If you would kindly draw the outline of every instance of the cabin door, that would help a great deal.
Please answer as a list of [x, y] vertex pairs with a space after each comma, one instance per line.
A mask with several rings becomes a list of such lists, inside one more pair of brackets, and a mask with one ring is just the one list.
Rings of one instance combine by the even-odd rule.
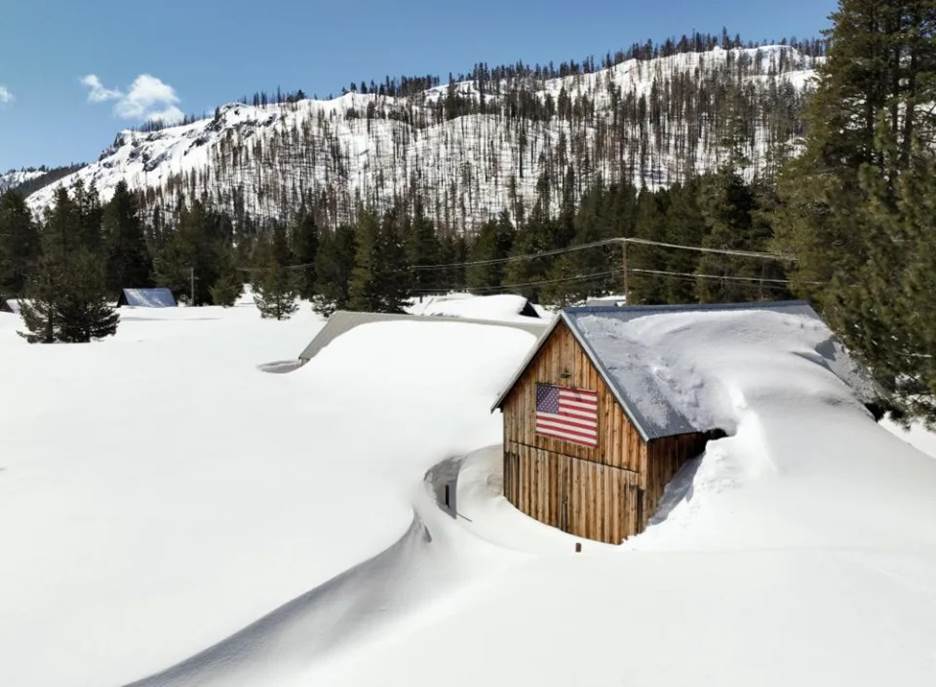
[[571, 461], [567, 456], [557, 455], [558, 463], [558, 511], [559, 529], [568, 532], [571, 530], [573, 503], [572, 502], [572, 472]]

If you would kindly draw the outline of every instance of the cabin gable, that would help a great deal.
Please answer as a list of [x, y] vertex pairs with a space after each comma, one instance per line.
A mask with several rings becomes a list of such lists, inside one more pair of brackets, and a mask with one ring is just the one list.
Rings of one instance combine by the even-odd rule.
[[[502, 403], [505, 441], [517, 443], [548, 451], [566, 454], [580, 459], [639, 472], [642, 462], [646, 460], [646, 445], [594, 365], [565, 322], [560, 321], [529, 363]], [[598, 443], [596, 447], [585, 446], [538, 434], [535, 428], [536, 386], [537, 382], [598, 392]]]
[[[643, 530], [658, 504], [666, 484], [686, 461], [699, 453], [704, 445], [704, 436], [697, 432], [645, 441], [596, 367], [565, 321], [559, 320], [499, 404], [503, 413], [504, 441], [504, 492], [509, 501], [525, 513], [545, 523], [580, 536], [616, 544]], [[540, 383], [597, 392], [598, 402], [597, 446], [587, 446], [536, 433], [536, 387]]]

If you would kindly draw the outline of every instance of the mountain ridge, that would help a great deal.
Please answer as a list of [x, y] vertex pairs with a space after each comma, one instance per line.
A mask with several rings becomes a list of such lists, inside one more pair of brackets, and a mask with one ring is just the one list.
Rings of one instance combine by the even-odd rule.
[[466, 232], [505, 209], [518, 218], [538, 204], [549, 213], [557, 212], [571, 182], [577, 194], [593, 183], [626, 180], [649, 189], [668, 186], [733, 161], [747, 178], [774, 172], [778, 164], [795, 152], [801, 129], [800, 110], [820, 57], [805, 54], [791, 46], [773, 45], [752, 48], [723, 48], [624, 61], [604, 69], [545, 79], [469, 80], [431, 87], [415, 95], [398, 96], [350, 92], [329, 100], [310, 99], [261, 105], [230, 103], [218, 108], [213, 117], [155, 131], [122, 131], [96, 161], [29, 195], [28, 203], [37, 212], [51, 204], [56, 189], [80, 181], [96, 187], [106, 201], [121, 179], [140, 193], [144, 209], [169, 212], [196, 198], [241, 220], [285, 220], [301, 208], [316, 207], [324, 224], [334, 225], [351, 219], [362, 204], [385, 209], [396, 203], [417, 204], [440, 225]]

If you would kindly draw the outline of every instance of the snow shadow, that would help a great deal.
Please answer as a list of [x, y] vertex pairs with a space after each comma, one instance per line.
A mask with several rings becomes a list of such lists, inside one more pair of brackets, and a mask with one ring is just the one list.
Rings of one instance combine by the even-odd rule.
[[666, 486], [660, 502], [656, 510], [648, 521], [648, 527], [664, 522], [676, 506], [683, 501], [691, 501], [693, 494], [693, 485], [694, 479], [704, 457], [704, 452], [703, 454], [686, 462], [677, 472]]
[[179, 687], [186, 685], [273, 684], [295, 672], [297, 662], [311, 668], [317, 660], [332, 656], [338, 647], [352, 645], [363, 635], [376, 631], [390, 622], [389, 608], [404, 608], [420, 595], [407, 581], [412, 577], [413, 561], [421, 555], [431, 539], [427, 528], [417, 513], [412, 523], [400, 540], [378, 555], [361, 563], [287, 603], [215, 645], [165, 670], [130, 684], [126, 687]]

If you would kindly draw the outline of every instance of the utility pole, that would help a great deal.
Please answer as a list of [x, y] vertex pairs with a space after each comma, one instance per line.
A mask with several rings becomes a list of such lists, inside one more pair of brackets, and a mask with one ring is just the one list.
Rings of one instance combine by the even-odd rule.
[[625, 301], [626, 305], [631, 305], [629, 286], [629, 276], [628, 263], [627, 248], [628, 242], [626, 238], [621, 241], [622, 249], [622, 262], [623, 278]]
[[190, 302], [192, 306], [195, 306], [195, 272], [194, 267], [190, 267]]

